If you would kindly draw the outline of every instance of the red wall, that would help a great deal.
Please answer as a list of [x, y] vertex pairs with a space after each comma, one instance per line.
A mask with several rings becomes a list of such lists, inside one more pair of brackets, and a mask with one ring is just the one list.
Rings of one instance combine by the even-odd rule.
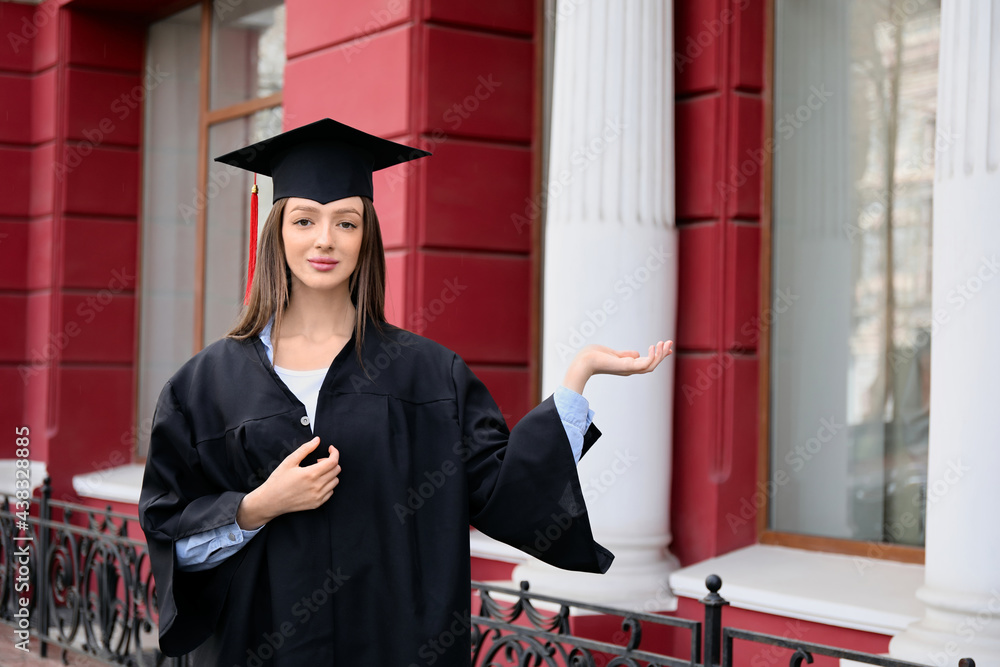
[[[4, 119], [0, 126], [0, 176], [4, 184], [0, 204], [0, 308], [5, 313], [3, 333], [0, 337], [0, 383], [3, 399], [0, 403], [0, 420], [5, 436], [0, 442], [0, 458], [14, 458], [13, 428], [28, 425], [24, 415], [26, 384], [20, 370], [26, 360], [26, 346], [28, 302], [28, 275], [29, 255], [33, 237], [37, 246], [48, 225], [44, 215], [33, 221], [30, 204], [32, 162], [38, 146], [52, 138], [55, 128], [32, 124], [32, 99], [36, 91], [40, 100], [46, 92], [50, 97], [54, 92], [54, 19], [40, 32], [31, 22], [36, 10], [30, 5], [0, 3], [0, 34], [16, 36], [12, 39], [4, 38], [0, 44], [0, 118]], [[42, 448], [41, 433], [31, 433], [35, 447]], [[23, 31], [32, 38], [21, 37]]]
[[764, 64], [765, 42], [764, 25], [765, 0], [700, 0], [696, 2], [675, 1], [676, 208], [679, 237], [679, 287], [671, 516], [672, 550], [686, 565], [756, 542], [755, 521], [731, 527], [726, 515], [740, 516], [740, 499], [752, 499], [756, 478], [757, 447], [758, 313], [761, 198], [760, 165], [747, 157], [763, 146]]
[[[284, 114], [286, 128], [329, 116], [372, 132], [432, 150], [434, 157], [376, 175], [376, 202], [384, 230], [389, 266], [388, 317], [458, 351], [489, 386], [511, 424], [531, 408], [532, 234], [511, 224], [510, 213], [523, 210], [533, 184], [535, 0], [501, 3], [389, 0], [331, 4], [321, 0], [289, 0]], [[0, 158], [11, 194], [0, 201], [0, 305], [14, 324], [0, 343], [0, 379], [4, 386], [3, 424], [31, 426], [34, 457], [48, 461], [57, 499], [71, 495], [71, 476], [130, 460], [135, 390], [137, 222], [141, 198], [140, 151], [145, 18], [84, 8], [94, 3], [58, 1], [36, 6], [0, 2], [0, 29], [25, 38], [0, 44], [0, 108], [8, 119], [0, 130]], [[0, 456], [12, 457], [12, 438], [0, 442]], [[131, 5], [130, 9], [147, 11], [159, 2]]]
[[[3, 338], [4, 425], [29, 425], [35, 458], [47, 460], [56, 499], [71, 496], [71, 476], [129, 460], [134, 398], [135, 298], [142, 86], [143, 28], [127, 21], [46, 2], [40, 6], [0, 3], [0, 31], [9, 36], [0, 47], [0, 98], [8, 113], [0, 146], [8, 183], [15, 182], [0, 211], [5, 241], [1, 296], [17, 335]], [[0, 456], [11, 456], [12, 439], [4, 439]]]
[[530, 382], [532, 307], [532, 236], [530, 228], [517, 229], [510, 215], [523, 209], [533, 190], [532, 151], [538, 149], [533, 120], [534, 100], [535, 0], [497, 3], [471, 3], [460, 0], [368, 0], [338, 4], [335, 16], [327, 0], [287, 0], [288, 52], [284, 98], [285, 128], [291, 128], [328, 116], [376, 134], [431, 151], [434, 156], [375, 174], [375, 200], [386, 244], [388, 268], [387, 317], [394, 323], [429, 337], [458, 352], [489, 387], [511, 425], [533, 406]]

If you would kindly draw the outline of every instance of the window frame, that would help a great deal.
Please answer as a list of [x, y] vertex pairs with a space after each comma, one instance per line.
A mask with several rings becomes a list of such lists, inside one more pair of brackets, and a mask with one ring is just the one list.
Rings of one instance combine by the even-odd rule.
[[[151, 17], [151, 23], [158, 21], [195, 6], [201, 6], [200, 25], [200, 41], [197, 168], [198, 196], [197, 201], [206, 202], [206, 190], [209, 173], [209, 134], [212, 126], [232, 120], [250, 116], [257, 112], [283, 106], [283, 90], [273, 94], [213, 109], [211, 107], [211, 85], [213, 0], [195, 0], [197, 1], [172, 5]], [[192, 355], [197, 354], [204, 346], [206, 265], [207, 225], [207, 204], [196, 207], [194, 317]], [[139, 365], [142, 359], [136, 356], [133, 413], [134, 433], [139, 425]], [[141, 261], [143, 240], [141, 215], [137, 242], [140, 262], [137, 268], [137, 294], [141, 293], [142, 268]], [[138, 436], [132, 441], [132, 463], [144, 464], [147, 457], [140, 452]], [[140, 326], [142, 304], [138, 303], [136, 327]]]
[[[760, 544], [786, 547], [922, 565], [925, 560], [925, 548], [899, 544], [818, 536], [774, 530], [770, 527], [771, 495], [765, 492], [763, 504], [757, 510], [757, 539]], [[758, 362], [758, 460], [757, 489], [767, 489], [772, 476], [771, 463], [771, 330], [767, 329], [757, 342]], [[773, 151], [764, 150], [762, 166], [760, 269], [759, 301], [761, 312], [770, 312], [773, 264], [773, 241], [772, 237], [774, 172]], [[772, 146], [774, 141], [775, 48], [776, 44], [775, 25], [776, 0], [765, 0], [763, 127], [762, 146]]]
[[[261, 97], [214, 109], [211, 108], [211, 75], [213, 0], [201, 0], [202, 13], [201, 20], [201, 46], [198, 145], [198, 165], [199, 201], [205, 202], [205, 189], [208, 178], [209, 158], [208, 150], [210, 129], [213, 125], [248, 116], [260, 111], [283, 105], [283, 90], [266, 97]], [[204, 322], [206, 267], [207, 221], [207, 205], [198, 206], [196, 217], [195, 284], [194, 302], [195, 314], [192, 354], [197, 354], [204, 346]]]

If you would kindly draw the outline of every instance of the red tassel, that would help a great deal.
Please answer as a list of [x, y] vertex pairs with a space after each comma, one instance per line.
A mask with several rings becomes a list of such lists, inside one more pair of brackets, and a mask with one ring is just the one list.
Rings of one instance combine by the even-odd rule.
[[251, 230], [249, 243], [247, 283], [246, 284], [246, 291], [244, 299], [244, 305], [249, 305], [251, 286], [256, 262], [257, 240], [258, 210], [258, 188], [256, 182], [256, 174], [254, 174], [254, 183], [251, 192], [250, 212], [251, 222]]

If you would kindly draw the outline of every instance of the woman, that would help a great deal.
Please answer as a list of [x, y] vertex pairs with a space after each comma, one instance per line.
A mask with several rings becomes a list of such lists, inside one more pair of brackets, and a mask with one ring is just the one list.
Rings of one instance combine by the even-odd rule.
[[599, 372], [626, 375], [652, 371], [669, 352], [669, 342], [651, 346], [647, 357], [594, 345], [584, 348], [571, 363], [561, 388], [509, 429], [487, 389], [456, 353], [428, 339], [387, 323], [384, 317], [385, 259], [373, 203], [371, 172], [428, 154], [325, 119], [216, 159], [273, 177], [275, 203], [263, 230], [247, 308], [233, 331], [192, 357], [163, 387], [154, 416], [139, 511], [156, 583], [161, 650], [169, 656], [191, 653], [194, 665], [467, 665], [469, 660], [469, 525], [560, 568], [604, 573], [614, 556], [594, 541], [575, 464], [600, 435], [581, 395], [588, 377]]

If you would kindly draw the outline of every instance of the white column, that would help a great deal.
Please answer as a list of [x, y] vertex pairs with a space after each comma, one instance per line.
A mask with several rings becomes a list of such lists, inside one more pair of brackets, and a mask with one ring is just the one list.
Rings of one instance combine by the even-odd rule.
[[916, 595], [926, 603], [926, 615], [890, 642], [891, 656], [932, 665], [957, 665], [960, 657], [970, 656], [980, 665], [1000, 664], [1000, 532], [996, 513], [1000, 503], [1000, 409], [1000, 358], [996, 343], [1000, 329], [1000, 227], [997, 220], [1000, 200], [1000, 1], [958, 0], [942, 3], [933, 245], [933, 313], [925, 583]]
[[[558, 388], [575, 353], [591, 342], [647, 354], [649, 344], [675, 337], [677, 278], [676, 230], [674, 224], [672, 29], [672, 3], [659, 0], [592, 0], [582, 3], [571, 0], [557, 5], [544, 260], [543, 396]], [[653, 373], [628, 377], [600, 375], [589, 380], [585, 392], [603, 436], [580, 462], [579, 472], [596, 539], [617, 555], [610, 571], [603, 575], [567, 572], [533, 559], [515, 569], [513, 580], [529, 579], [532, 589], [575, 598], [649, 609], [673, 609], [677, 604], [666, 582], [677, 563], [667, 548], [670, 541], [669, 516], [673, 358], [669, 356]]]

